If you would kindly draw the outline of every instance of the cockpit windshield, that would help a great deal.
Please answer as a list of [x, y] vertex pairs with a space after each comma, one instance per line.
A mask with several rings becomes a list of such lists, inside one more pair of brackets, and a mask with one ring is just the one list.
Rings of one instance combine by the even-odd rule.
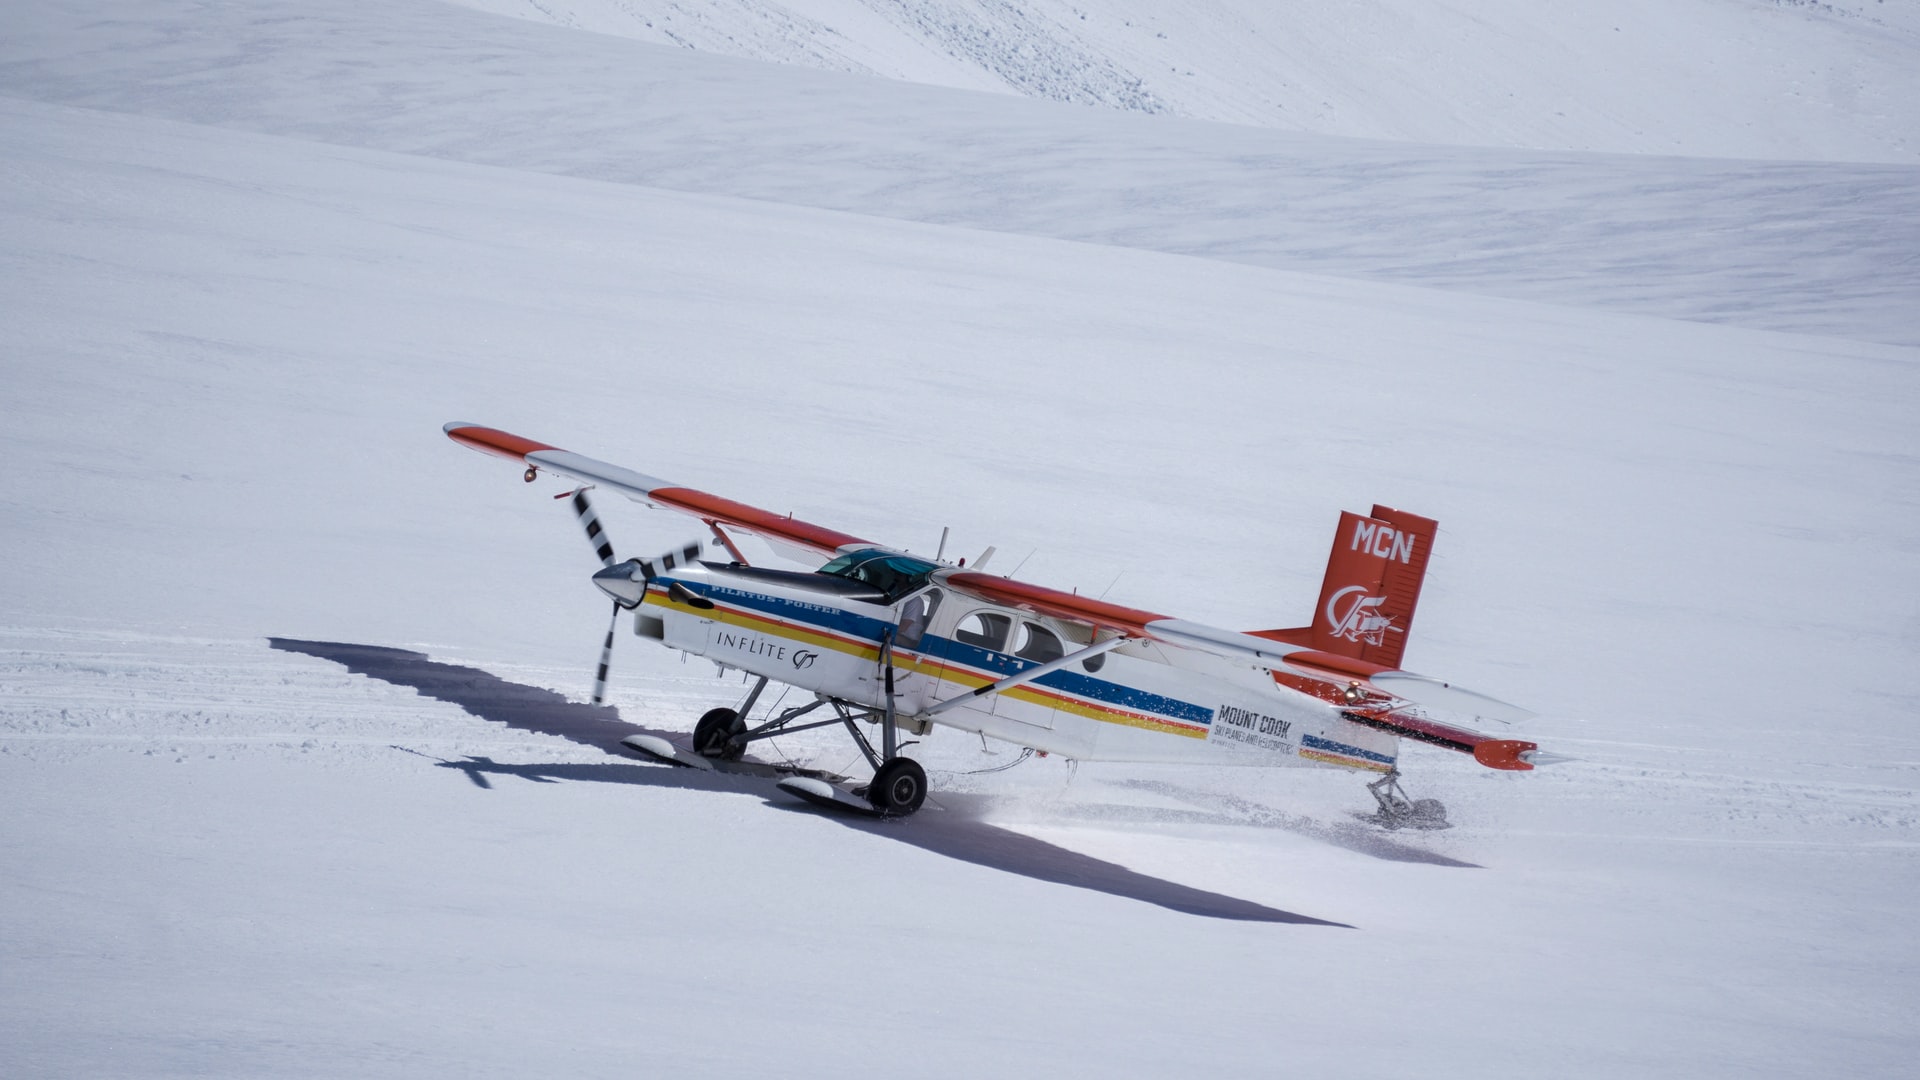
[[938, 568], [938, 564], [909, 556], [873, 550], [863, 550], [840, 556], [820, 568], [819, 573], [858, 581], [871, 585], [884, 593], [889, 604], [924, 586]]

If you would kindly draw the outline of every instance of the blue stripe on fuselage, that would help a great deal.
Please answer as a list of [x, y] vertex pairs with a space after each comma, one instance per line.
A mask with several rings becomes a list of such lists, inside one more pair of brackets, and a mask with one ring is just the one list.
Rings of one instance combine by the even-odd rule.
[[708, 582], [659, 577], [656, 582], [668, 587], [677, 582], [696, 594], [715, 601], [815, 627], [878, 644], [891, 622], [862, 615], [829, 605], [795, 600]]
[[[662, 577], [654, 582], [666, 588], [677, 582], [709, 599], [878, 644], [891, 623], [829, 605], [795, 600], [703, 581]], [[1214, 714], [1212, 709], [1064, 669], [1033, 680], [1038, 685], [1119, 708], [1168, 717], [1196, 726], [1209, 727]], [[1034, 662], [935, 635], [927, 635], [915, 651], [933, 659], [946, 661], [1005, 677], [1038, 665]]]
[[[1095, 678], [1063, 668], [1033, 680], [1037, 684], [1059, 691], [1117, 707], [1170, 717], [1198, 726], [1210, 726], [1214, 710], [1154, 693]], [[1038, 661], [1028, 661], [950, 639], [930, 635], [922, 641], [921, 651], [927, 655], [1004, 677], [1039, 665]]]
[[1394, 758], [1388, 756], [1354, 747], [1310, 734], [1302, 735], [1301, 744], [1308, 748], [1346, 755], [1390, 765], [1394, 764]]

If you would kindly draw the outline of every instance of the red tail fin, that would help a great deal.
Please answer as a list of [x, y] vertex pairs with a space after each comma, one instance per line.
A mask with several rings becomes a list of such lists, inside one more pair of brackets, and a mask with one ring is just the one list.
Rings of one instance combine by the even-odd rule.
[[1311, 628], [1267, 633], [1324, 652], [1398, 669], [1407, 640], [1438, 525], [1434, 520], [1377, 505], [1369, 518], [1347, 511], [1341, 516]]

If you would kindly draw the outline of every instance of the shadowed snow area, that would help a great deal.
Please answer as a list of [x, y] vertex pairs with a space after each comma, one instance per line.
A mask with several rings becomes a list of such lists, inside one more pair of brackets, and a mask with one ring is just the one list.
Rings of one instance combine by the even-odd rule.
[[[984, 823], [960, 808], [963, 797], [947, 796], [942, 803], [947, 813], [931, 814], [922, 822], [873, 822], [843, 817], [842, 824], [962, 861], [1045, 880], [1136, 899], [1178, 911], [1208, 917], [1283, 923], [1325, 922], [1152, 878]], [[509, 682], [474, 668], [434, 662], [418, 652], [343, 643], [295, 641], [273, 638], [273, 648], [332, 660], [357, 673], [415, 688], [424, 694], [459, 705], [472, 715], [516, 729], [550, 734], [615, 754], [622, 753], [619, 740], [635, 733], [672, 738], [676, 733], [621, 723], [616, 709], [571, 703], [553, 691]], [[461, 771], [478, 787], [491, 789], [490, 776], [514, 776], [536, 781], [568, 780], [634, 784], [661, 784], [697, 790], [734, 791], [767, 787], [725, 775], [650, 766], [542, 764], [512, 765], [472, 756], [438, 764]]]
[[[1910, 1070], [1920, 948], [1907, 928], [1920, 871], [1920, 165], [1845, 161], [1873, 132], [1912, 131], [1911, 18], [1863, 4], [1675, 3], [1620, 30], [1715, 29], [1701, 55], [1804, 61], [1834, 143], [1753, 63], [1725, 66], [1700, 112], [1627, 145], [1612, 140], [1704, 69], [1609, 38], [1612, 105], [1541, 73], [1598, 32], [1574, 6], [1189, 4], [1076, 10], [1046, 3], [544, 4], [554, 22], [673, 17], [666, 44], [419, 1], [85, 2], [14, 10], [0, 39], [0, 598], [0, 1076], [826, 1076], [891, 1067], [929, 1076], [1899, 1076]], [[941, 729], [914, 748], [934, 787], [920, 816], [882, 823], [805, 810], [761, 777], [696, 774], [622, 755], [624, 733], [682, 733], [745, 685], [623, 633], [608, 707], [584, 705], [608, 611], [562, 487], [448, 442], [443, 422], [473, 420], [914, 551], [999, 549], [998, 571], [1224, 627], [1299, 625], [1314, 602], [1337, 512], [1385, 502], [1441, 521], [1407, 666], [1538, 710], [1515, 734], [1578, 761], [1509, 775], [1428, 746], [1402, 749], [1411, 793], [1445, 800], [1454, 829], [1390, 835], [1361, 824], [1365, 777], [1332, 770], [1204, 770], [1043, 760]], [[599, 512], [620, 555], [663, 551], [698, 534], [687, 520], [606, 498]], [[770, 740], [766, 760], [857, 775], [846, 740], [824, 731]], [[1446, 49], [1471, 10], [1499, 11], [1513, 42]], [[1320, 126], [1259, 120], [1297, 91], [1337, 105]], [[1301, 75], [1246, 46], [1296, 17]], [[1086, 80], [1041, 86], [1003, 70], [1016, 54], [1058, 75], [1088, 57]], [[1736, 114], [1753, 120], [1748, 161], [1706, 133]], [[1553, 32], [1574, 43], [1510, 69], [1503, 50]], [[1463, 99], [1462, 86], [1528, 91], [1527, 109]], [[1550, 94], [1579, 91], [1589, 109], [1542, 128]], [[1094, 92], [1132, 73], [1160, 111]], [[1065, 52], [981, 44], [1017, 24]], [[1196, 65], [1190, 89], [1147, 76], [1148, 62]], [[1166, 45], [1105, 22], [1154, 18]]]

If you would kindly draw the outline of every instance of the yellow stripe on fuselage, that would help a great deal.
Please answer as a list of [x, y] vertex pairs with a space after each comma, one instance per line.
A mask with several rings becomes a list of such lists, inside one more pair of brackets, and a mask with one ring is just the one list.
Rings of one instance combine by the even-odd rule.
[[1303, 748], [1298, 751], [1299, 757], [1318, 762], [1345, 767], [1375, 771], [1384, 773], [1391, 771], [1392, 766], [1366, 760], [1334, 755], [1319, 751]]
[[[1106, 723], [1198, 739], [1206, 739], [1207, 729], [1067, 696], [1026, 683], [1001, 692], [1002, 696]], [[713, 609], [702, 612], [698, 617], [788, 640], [834, 650], [878, 663], [880, 649], [872, 644], [757, 613], [717, 604]], [[918, 653], [894, 651], [894, 666], [973, 689], [999, 680], [995, 677], [985, 676], [927, 659]], [[661, 591], [649, 589], [642, 602], [686, 613]]]
[[[801, 625], [752, 612], [716, 604], [715, 608], [700, 613], [698, 617], [766, 634], [783, 639], [830, 649], [878, 662], [879, 648], [864, 641], [805, 627]], [[668, 608], [684, 614], [685, 608], [678, 608], [662, 593], [650, 589], [646, 594], [644, 603]]]
[[[1098, 721], [1204, 740], [1208, 734], [1206, 729], [1186, 726], [1146, 714], [1123, 710], [1100, 703], [1072, 698], [1028, 683], [1002, 691], [1000, 695]], [[992, 683], [999, 680], [952, 667], [946, 667], [939, 672], [948, 681], [974, 688]]]

